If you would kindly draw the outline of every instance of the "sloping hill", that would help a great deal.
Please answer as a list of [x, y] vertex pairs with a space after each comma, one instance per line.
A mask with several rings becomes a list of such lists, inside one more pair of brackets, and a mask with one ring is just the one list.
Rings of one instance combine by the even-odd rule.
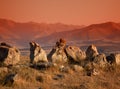
[[20, 48], [24, 48], [29, 47], [29, 44], [27, 44], [31, 41], [35, 41], [37, 42], [42, 46], [47, 46], [52, 45], [52, 47], [59, 38], [63, 38], [67, 40], [67, 44], [76, 44], [80, 46], [85, 46], [91, 44], [96, 44], [96, 45], [104, 48], [108, 48], [108, 47], [116, 50], [120, 50], [120, 46], [119, 48], [120, 42], [120, 23], [109, 22], [98, 24], [93, 24], [89, 26], [81, 26], [67, 25], [59, 23], [54, 24], [40, 23], [31, 22], [25, 23], [21, 23], [10, 20], [4, 19], [0, 19], [0, 42], [7, 42]]
[[107, 23], [98, 24], [94, 24], [81, 29], [74, 30], [70, 31], [60, 32], [54, 33], [48, 36], [44, 37], [40, 39], [38, 39], [39, 41], [44, 42], [44, 40], [48, 42], [53, 42], [60, 38], [64, 38], [68, 40], [66, 41], [93, 41], [97, 40], [112, 41], [119, 41], [120, 39], [120, 24], [111, 22], [107, 22]]
[[107, 23], [98, 24], [94, 24], [83, 28], [81, 29], [76, 29], [71, 31], [57, 32], [45, 37], [37, 39], [36, 41], [40, 43], [41, 44], [43, 43], [47, 45], [55, 45], [55, 43], [59, 38], [63, 38], [67, 40], [67, 44], [70, 45], [75, 45], [79, 46], [84, 49], [86, 49], [87, 46], [91, 44], [95, 44], [98, 48], [100, 50], [106, 52], [120, 51], [120, 24], [118, 23], [111, 22], [107, 22]]
[[18, 46], [27, 46], [28, 42], [33, 40], [33, 41], [39, 38], [47, 36], [55, 32], [69, 31], [75, 29], [77, 29], [83, 27], [83, 26], [66, 25], [64, 24], [58, 23], [54, 24], [40, 23], [31, 22], [25, 23], [13, 22], [15, 21], [4, 19], [0, 19], [0, 41], [4, 41], [14, 44]]

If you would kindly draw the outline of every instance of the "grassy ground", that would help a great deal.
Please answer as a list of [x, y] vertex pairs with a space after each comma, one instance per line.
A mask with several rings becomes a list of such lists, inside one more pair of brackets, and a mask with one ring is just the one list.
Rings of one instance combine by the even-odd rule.
[[[86, 75], [86, 71], [84, 70], [76, 70], [73, 68], [74, 64], [65, 64], [66, 68], [66, 70], [60, 70], [60, 65], [55, 67], [56, 66], [51, 67], [47, 69], [38, 69], [29, 67], [29, 57], [27, 56], [21, 56], [21, 60], [19, 64], [8, 68], [6, 67], [1, 67], [0, 70], [0, 89], [120, 89], [120, 66], [109, 66], [101, 70], [100, 68], [100, 74], [95, 76], [94, 75], [88, 76]], [[16, 74], [15, 79], [14, 77], [14, 82], [11, 83], [11, 81], [6, 83], [5, 81], [6, 76], [10, 74]]]

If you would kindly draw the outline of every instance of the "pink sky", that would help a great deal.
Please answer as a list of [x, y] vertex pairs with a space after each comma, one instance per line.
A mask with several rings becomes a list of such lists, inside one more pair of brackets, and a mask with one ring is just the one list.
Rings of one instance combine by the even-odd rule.
[[0, 18], [4, 18], [14, 20], [20, 22], [26, 22], [30, 21], [39, 22], [56, 23], [58, 22], [67, 24], [82, 25], [88, 25], [94, 23], [100, 23], [108, 21], [120, 22], [120, 0], [0, 0]]

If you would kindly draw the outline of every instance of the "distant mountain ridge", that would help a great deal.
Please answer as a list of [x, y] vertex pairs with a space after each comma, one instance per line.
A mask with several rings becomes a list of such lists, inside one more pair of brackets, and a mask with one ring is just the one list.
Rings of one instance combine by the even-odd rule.
[[111, 22], [108, 22], [100, 24], [95, 24], [88, 26], [85, 27], [80, 29], [70, 30], [72, 31], [60, 32], [54, 33], [46, 37], [44, 37], [40, 39], [37, 39], [40, 41], [45, 40], [49, 40], [46, 42], [50, 41], [50, 42], [60, 38], [64, 38], [69, 41], [76, 41], [74, 40], [81, 41], [88, 41], [99, 40], [103, 40], [116, 41], [120, 41], [120, 24], [118, 23]]
[[82, 45], [91, 44], [104, 45], [108, 45], [113, 46], [113, 45], [118, 49], [120, 50], [120, 46], [119, 48], [117, 48], [120, 43], [120, 23], [110, 22], [102, 23], [98, 24], [94, 24], [87, 26], [83, 26], [67, 25], [59, 23], [53, 24], [39, 23], [31, 22], [25, 23], [21, 23], [5, 19], [0, 19], [0, 42], [2, 42], [2, 41], [10, 43], [20, 48], [29, 47], [28, 43], [31, 41], [35, 41], [39, 43], [39, 44], [43, 46], [50, 45], [54, 45], [56, 41], [60, 38], [62, 38], [66, 39], [68, 44], [75, 44]]
[[71, 25], [67, 25], [60, 23], [51, 24], [43, 23], [27, 22], [29, 23], [21, 23], [10, 20], [4, 19], [0, 19], [0, 41], [6, 41], [10, 43], [16, 44], [20, 46], [26, 46], [24, 45], [28, 43], [26, 42], [32, 41], [33, 39], [33, 41], [39, 38], [47, 36], [55, 32], [69, 31], [72, 30], [80, 28], [84, 27], [83, 26]]
[[51, 35], [41, 38], [40, 38], [35, 41], [39, 41], [37, 42], [51, 45], [54, 45], [56, 41], [60, 38], [65, 38], [67, 41], [68, 45], [76, 45], [80, 47], [85, 48], [89, 45], [91, 44], [95, 44], [99, 49], [100, 50], [104, 51], [105, 52], [112, 51], [110, 52], [114, 51], [118, 51], [120, 52], [120, 25], [119, 23], [110, 22], [106, 22], [106, 23], [97, 24], [93, 24], [89, 26], [84, 27], [84, 28], [72, 30], [70, 31], [62, 32], [52, 33]]

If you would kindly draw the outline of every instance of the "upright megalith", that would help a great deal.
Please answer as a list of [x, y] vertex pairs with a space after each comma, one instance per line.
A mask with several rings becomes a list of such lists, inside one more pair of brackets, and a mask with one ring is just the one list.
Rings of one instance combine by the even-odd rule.
[[93, 45], [93, 44], [89, 46], [86, 51], [86, 56], [88, 60], [93, 61], [95, 57], [99, 54], [97, 49], [95, 45]]
[[30, 62], [33, 63], [44, 62], [48, 62], [46, 52], [42, 49], [38, 43], [34, 42], [30, 42], [29, 45], [30, 43]]
[[105, 67], [107, 63], [106, 56], [106, 55], [102, 53], [103, 54], [99, 54], [96, 46], [95, 45], [91, 45], [87, 48], [86, 52], [86, 56], [88, 61], [92, 62], [96, 65], [99, 65], [99, 67]]
[[20, 51], [15, 47], [13, 47], [8, 44], [3, 42], [4, 43], [0, 43], [0, 63], [2, 64], [9, 65], [13, 65], [19, 62], [20, 60]]
[[58, 40], [60, 41], [57, 41], [55, 46], [48, 55], [48, 58], [54, 63], [59, 63], [64, 62], [62, 63], [67, 62], [67, 57], [65, 52], [66, 42], [65, 40], [61, 38], [61, 39]]

